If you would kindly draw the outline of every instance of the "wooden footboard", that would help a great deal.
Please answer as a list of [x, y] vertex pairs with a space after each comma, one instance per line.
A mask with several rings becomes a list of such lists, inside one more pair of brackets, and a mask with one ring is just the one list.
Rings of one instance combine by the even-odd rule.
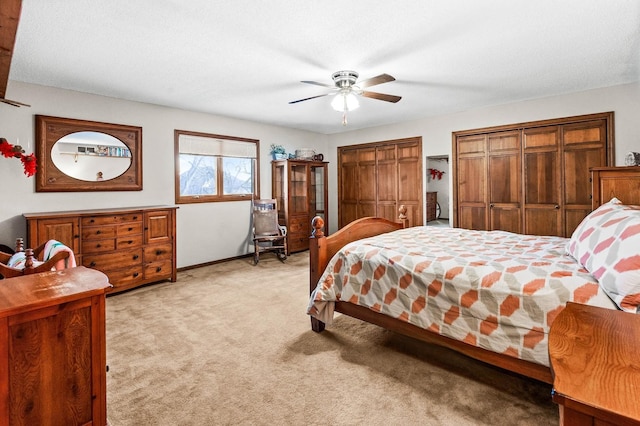
[[[550, 368], [535, 363], [518, 359], [511, 356], [500, 354], [443, 336], [439, 334], [373, 311], [365, 307], [358, 306], [347, 302], [335, 302], [335, 311], [419, 340], [449, 348], [473, 358], [510, 371], [548, 383], [552, 383]], [[349, 242], [408, 227], [408, 223], [401, 210], [401, 222], [394, 222], [380, 218], [364, 218], [356, 220], [330, 236], [325, 236], [322, 230], [324, 222], [319, 216], [313, 219], [312, 226], [314, 230], [310, 240], [310, 293], [315, 289], [320, 278], [333, 255]], [[324, 323], [312, 317], [311, 322], [313, 331], [322, 332], [325, 327]]]

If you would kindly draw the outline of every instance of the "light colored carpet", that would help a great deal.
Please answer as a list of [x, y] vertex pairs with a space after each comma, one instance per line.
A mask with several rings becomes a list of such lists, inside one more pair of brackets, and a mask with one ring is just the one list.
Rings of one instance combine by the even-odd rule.
[[160, 283], [107, 298], [108, 419], [111, 426], [140, 425], [443, 425], [558, 425], [557, 407], [550, 400], [551, 386], [510, 374], [441, 348], [421, 343], [342, 315], [322, 334], [311, 332], [309, 319], [305, 312], [308, 296], [308, 252], [292, 255], [284, 265], [267, 253], [256, 267], [250, 259], [242, 259], [178, 273], [177, 283]]

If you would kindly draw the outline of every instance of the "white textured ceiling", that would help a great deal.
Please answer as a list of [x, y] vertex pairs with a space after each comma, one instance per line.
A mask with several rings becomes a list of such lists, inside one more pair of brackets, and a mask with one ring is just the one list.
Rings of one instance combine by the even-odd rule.
[[[328, 134], [559, 94], [640, 81], [640, 0], [406, 0], [400, 1], [338, 0], [24, 0], [9, 79], [303, 129]], [[386, 72], [398, 80], [368, 89], [403, 97], [397, 104], [361, 97], [361, 107], [349, 114], [347, 127], [341, 124], [341, 114], [330, 109], [331, 96], [291, 105], [287, 102], [326, 93], [322, 87], [299, 83], [305, 79], [331, 84], [331, 73], [345, 69], [359, 71], [361, 80]]]

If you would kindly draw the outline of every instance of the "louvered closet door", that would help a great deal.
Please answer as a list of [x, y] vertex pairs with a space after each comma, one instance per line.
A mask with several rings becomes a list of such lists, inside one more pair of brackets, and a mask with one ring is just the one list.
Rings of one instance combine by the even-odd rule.
[[560, 209], [561, 201], [561, 184], [560, 130], [558, 126], [542, 127], [523, 130], [524, 156], [524, 233], [538, 235], [562, 235], [562, 218]]

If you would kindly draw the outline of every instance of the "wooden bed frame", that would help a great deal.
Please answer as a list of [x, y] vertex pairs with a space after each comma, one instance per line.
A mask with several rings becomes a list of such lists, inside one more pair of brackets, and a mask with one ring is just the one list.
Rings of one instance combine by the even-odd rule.
[[[486, 350], [436, 333], [347, 302], [339, 301], [335, 303], [335, 311], [382, 327], [395, 332], [426, 342], [446, 347], [478, 360], [544, 382], [552, 384], [552, 377], [550, 368], [539, 364]], [[405, 215], [406, 210], [400, 207], [400, 222], [394, 222], [380, 218], [361, 218], [349, 224], [330, 236], [325, 236], [322, 230], [325, 221], [319, 217], [314, 218], [312, 222], [313, 233], [310, 239], [310, 292], [315, 289], [320, 278], [333, 255], [345, 245], [353, 241], [408, 227], [408, 222]], [[592, 169], [593, 209], [615, 196], [627, 204], [640, 204], [640, 167], [610, 167]], [[324, 331], [324, 323], [312, 317], [311, 322], [313, 331], [320, 332]]]

